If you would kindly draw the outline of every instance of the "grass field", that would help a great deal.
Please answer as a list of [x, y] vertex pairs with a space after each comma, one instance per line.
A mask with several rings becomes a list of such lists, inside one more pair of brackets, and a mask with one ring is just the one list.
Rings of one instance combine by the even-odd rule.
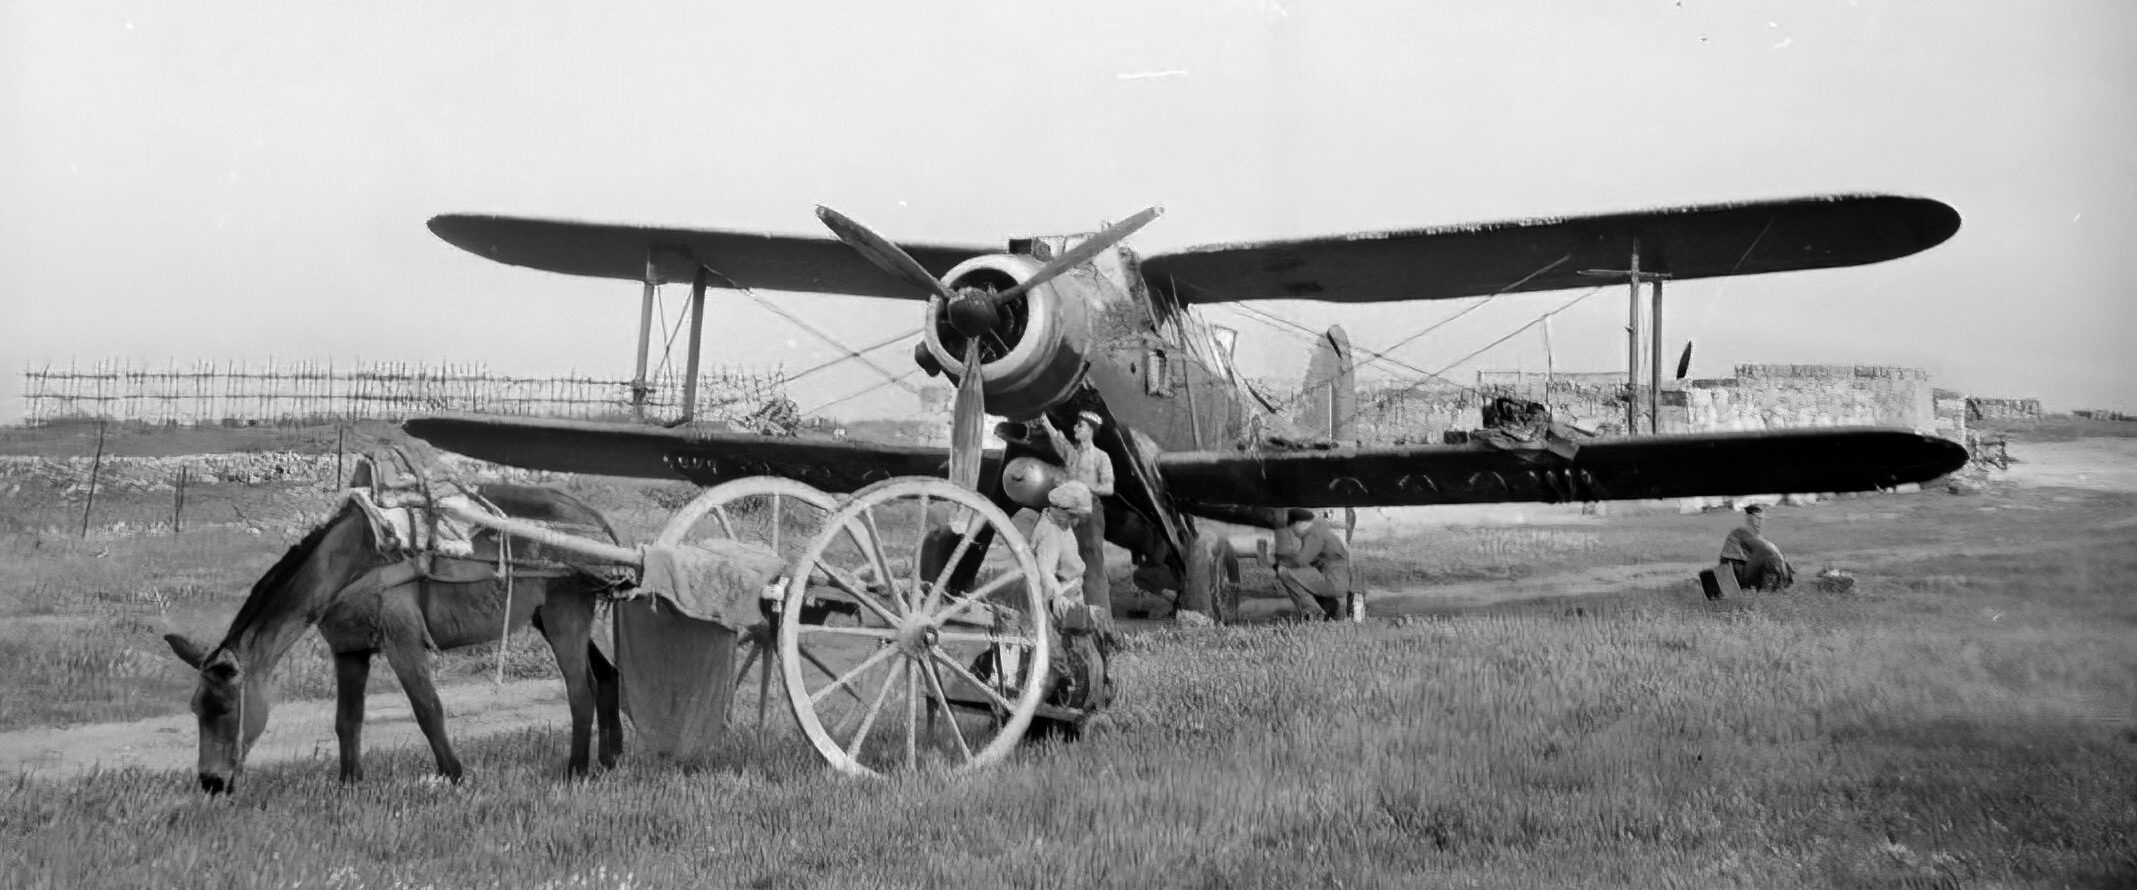
[[[467, 783], [436, 785], [426, 751], [372, 751], [364, 785], [336, 784], [330, 758], [255, 767], [236, 797], [206, 799], [186, 771], [107, 770], [80, 777], [16, 776], [0, 790], [0, 883], [7, 886], [418, 887], [1332, 886], [2121, 887], [2137, 880], [2137, 495], [2018, 487], [1971, 498], [1919, 493], [1778, 509], [1769, 527], [1808, 573], [1829, 560], [1857, 574], [1852, 595], [1797, 591], [1706, 603], [1683, 577], [1597, 596], [1445, 612], [1423, 596], [1386, 601], [1399, 616], [1356, 625], [1271, 626], [1142, 634], [1117, 661], [1118, 703], [1081, 742], [1030, 746], [1006, 765], [974, 776], [924, 773], [876, 783], [837, 779], [791, 738], [742, 738], [716, 762], [689, 771], [639, 759], [579, 785], [560, 779], [564, 739], [559, 727], [460, 742]], [[192, 679], [155, 637], [168, 626], [214, 636], [250, 581], [288, 542], [234, 523], [178, 537], [7, 535], [0, 542], [12, 572], [0, 580], [0, 668], [8, 671], [0, 728], [180, 712]], [[1517, 575], [1533, 585], [1606, 567], [1707, 563], [1728, 518], [1621, 509], [1605, 522], [1406, 531], [1359, 549], [1377, 589]], [[585, 482], [579, 492], [638, 529], [657, 523], [673, 491]], [[283, 699], [329, 694], [330, 670], [306, 642], [284, 668]], [[537, 642], [522, 636], [511, 661], [532, 676], [548, 669]], [[479, 653], [447, 664], [471, 680], [489, 668]]]

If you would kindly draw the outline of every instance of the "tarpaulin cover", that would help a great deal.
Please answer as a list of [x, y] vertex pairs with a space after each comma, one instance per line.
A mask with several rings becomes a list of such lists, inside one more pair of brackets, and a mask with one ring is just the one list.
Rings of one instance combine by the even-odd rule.
[[758, 597], [785, 572], [785, 562], [762, 545], [711, 539], [675, 549], [647, 548], [640, 595], [616, 602], [613, 613], [624, 706], [636, 728], [639, 746], [655, 755], [683, 762], [700, 762], [720, 744], [733, 693], [737, 633], [762, 622]]
[[710, 539], [676, 548], [644, 548], [640, 592], [656, 596], [687, 617], [716, 623], [732, 630], [744, 629], [763, 622], [757, 603], [765, 588], [778, 580], [786, 568], [785, 561], [769, 548], [756, 543], [719, 539]]

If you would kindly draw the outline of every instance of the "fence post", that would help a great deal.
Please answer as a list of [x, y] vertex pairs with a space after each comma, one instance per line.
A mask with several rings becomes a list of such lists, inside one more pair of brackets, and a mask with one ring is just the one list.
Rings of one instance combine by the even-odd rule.
[[174, 497], [173, 528], [174, 537], [182, 533], [182, 515], [185, 499], [186, 490], [189, 479], [189, 465], [180, 465]]
[[81, 526], [80, 536], [85, 539], [88, 530], [100, 473], [101, 461], [104, 452], [106, 421], [100, 419], [98, 430], [97, 448], [93, 460], [91, 473]]

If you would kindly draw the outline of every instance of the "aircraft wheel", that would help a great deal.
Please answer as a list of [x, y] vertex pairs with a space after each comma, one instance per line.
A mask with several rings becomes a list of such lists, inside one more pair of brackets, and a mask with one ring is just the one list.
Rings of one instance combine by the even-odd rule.
[[[837, 598], [859, 606], [857, 627], [782, 622], [777, 650], [790, 704], [798, 725], [827, 762], [846, 774], [870, 776], [928, 765], [960, 770], [1001, 761], [1022, 738], [1051, 685], [1052, 637], [1044, 590], [1034, 552], [1008, 516], [983, 496], [937, 477], [908, 477], [865, 487], [829, 517], [795, 563], [785, 599], [790, 610], [809, 597]], [[954, 590], [949, 576], [975, 547], [985, 556], [969, 587]], [[947, 558], [923, 558], [943, 528], [956, 535]]]
[[[790, 565], [838, 505], [838, 498], [804, 483], [783, 477], [758, 476], [738, 479], [705, 489], [672, 516], [656, 538], [655, 546], [673, 547], [711, 538], [758, 544], [778, 554]], [[738, 639], [735, 681], [738, 688], [754, 679], [757, 688], [756, 727], [762, 731], [771, 697], [777, 615], [767, 614], [767, 621]], [[824, 616], [806, 608], [799, 612], [786, 612], [822, 621]]]
[[1240, 592], [1237, 560], [1231, 556], [1224, 537], [1214, 534], [1197, 534], [1186, 549], [1186, 569], [1183, 581], [1182, 599], [1188, 609], [1202, 612], [1220, 625], [1235, 623], [1239, 620]]

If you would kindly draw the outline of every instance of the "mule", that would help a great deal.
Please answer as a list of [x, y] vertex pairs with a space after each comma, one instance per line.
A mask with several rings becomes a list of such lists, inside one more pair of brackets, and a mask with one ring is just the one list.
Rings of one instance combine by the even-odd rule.
[[[592, 731], [598, 716], [601, 766], [610, 767], [621, 757], [622, 737], [616, 669], [591, 643], [596, 602], [610, 584], [592, 573], [545, 562], [529, 567], [526, 562], [553, 556], [538, 545], [518, 540], [501, 543], [514, 566], [506, 581], [490, 577], [456, 583], [418, 575], [411, 560], [379, 550], [363, 508], [346, 500], [333, 517], [306, 535], [255, 583], [219, 645], [210, 648], [176, 633], [165, 636], [174, 653], [200, 673], [191, 702], [200, 730], [198, 781], [210, 795], [232, 791], [248, 751], [264, 729], [271, 706], [270, 679], [281, 658], [306, 629], [316, 626], [334, 654], [337, 679], [336, 729], [342, 782], [362, 779], [361, 742], [365, 693], [374, 654], [383, 653], [400, 680], [442, 776], [457, 782], [464, 773], [445, 732], [444, 714], [431, 673], [428, 653], [498, 640], [505, 628], [533, 624], [547, 638], [565, 683], [572, 723], [568, 775], [586, 775]], [[594, 509], [561, 492], [529, 486], [494, 484], [480, 487], [480, 494], [509, 516], [571, 525], [621, 543], [613, 529]], [[495, 532], [477, 534], [473, 558], [495, 567], [501, 544]]]

